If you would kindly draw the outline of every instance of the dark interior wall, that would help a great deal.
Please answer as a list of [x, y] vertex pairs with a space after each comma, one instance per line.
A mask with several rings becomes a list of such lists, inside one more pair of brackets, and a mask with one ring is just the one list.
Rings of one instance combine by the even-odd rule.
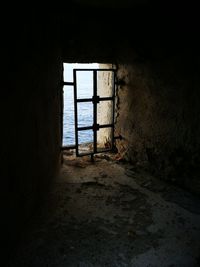
[[3, 67], [3, 73], [1, 83], [1, 96], [0, 100], [1, 128], [0, 138], [1, 142], [0, 156], [1, 198], [1, 225], [0, 230], [1, 240], [5, 250], [11, 247], [13, 242], [17, 237], [25, 222], [37, 207], [59, 169], [60, 159], [60, 147], [61, 143], [60, 132], [60, 114], [61, 110], [60, 95], [60, 83], [62, 76], [62, 64], [59, 40], [59, 27], [57, 19], [52, 16], [47, 16], [43, 17], [37, 14], [28, 14], [20, 13], [17, 15], [8, 13], [7, 19], [1, 24], [3, 31], [2, 41], [3, 45], [1, 52], [1, 63]]
[[[200, 130], [200, 108], [199, 104], [200, 90], [200, 81], [199, 77], [200, 69], [200, 65], [199, 42], [197, 36], [197, 24], [195, 13], [190, 14], [191, 20], [187, 20], [190, 10], [188, 5], [188, 10], [184, 9], [183, 14], [180, 6], [179, 12], [161, 12], [150, 21], [147, 27], [148, 31], [143, 31], [143, 36], [139, 33], [137, 40], [129, 42], [126, 50], [129, 56], [128, 60], [124, 60], [123, 64], [119, 64], [118, 75], [119, 80], [122, 80], [122, 84], [118, 89], [118, 94], [119, 98], [116, 131], [125, 138], [118, 142], [119, 151], [124, 154], [126, 158], [136, 164], [144, 166], [159, 177], [173, 182], [190, 190], [199, 194], [200, 192], [200, 140], [199, 136]], [[155, 23], [159, 21], [159, 26]]]
[[[124, 139], [118, 142], [119, 151], [124, 155], [126, 159], [140, 166], [144, 166], [158, 176], [162, 178], [176, 183], [188, 189], [198, 193], [200, 192], [199, 170], [200, 162], [200, 108], [199, 104], [200, 90], [199, 91], [200, 82], [199, 75], [194, 62], [188, 62], [186, 55], [180, 58], [173, 56], [161, 61], [151, 62], [136, 62], [119, 66], [118, 75], [125, 83], [118, 88], [118, 97], [119, 97], [116, 129], [117, 133], [122, 135]], [[181, 61], [184, 57], [185, 64]]]
[[[48, 15], [45, 8], [41, 14], [15, 10], [12, 14], [9, 8], [1, 23], [1, 60], [2, 70], [0, 107], [1, 123], [0, 175], [1, 179], [1, 227], [0, 233], [5, 249], [9, 242], [17, 237], [23, 224], [39, 203], [47, 188], [59, 168], [59, 161], [61, 140], [60, 126], [61, 99], [60, 81], [62, 74], [62, 60], [66, 62], [91, 62], [116, 63], [119, 67], [118, 75], [125, 80], [126, 85], [119, 89], [120, 113], [117, 123], [117, 128], [130, 143], [130, 149], [127, 154], [128, 158], [135, 162], [135, 157], [140, 162], [147, 160], [152, 168], [163, 175], [163, 169], [172, 168], [172, 172], [189, 161], [194, 171], [199, 165], [199, 127], [199, 109], [198, 105], [199, 87], [199, 64], [198, 43], [194, 37], [198, 36], [196, 30], [198, 22], [194, 28], [187, 12], [182, 14], [181, 6], [174, 12], [174, 6], [162, 6], [148, 4], [151, 1], [142, 1], [143, 5], [137, 4], [141, 1], [127, 1], [137, 3], [133, 8], [124, 8], [122, 4], [115, 8], [92, 8], [83, 5], [67, 8], [57, 7], [56, 11], [59, 15], [59, 22], [53, 6], [52, 13]], [[130, 128], [122, 124], [123, 117], [130, 119]], [[190, 187], [190, 179], [182, 178], [181, 183], [186, 180], [186, 187]], [[106, 5], [107, 1], [100, 2]], [[185, 11], [189, 10], [186, 5]]]
[[115, 63], [118, 67], [118, 77], [126, 83], [118, 88], [118, 109], [116, 131], [125, 138], [118, 142], [119, 151], [125, 154], [127, 159], [146, 167], [159, 177], [175, 182], [195, 192], [200, 193], [199, 178], [199, 137], [200, 113], [198, 101], [199, 97], [199, 61], [198, 20], [195, 13], [195, 7], [191, 5], [160, 4], [156, 1], [148, 1], [148, 3], [128, 8], [99, 8], [97, 12], [94, 8], [83, 9], [80, 13], [73, 9], [68, 17], [63, 16], [62, 26], [65, 30], [67, 24], [69, 31], [62, 30], [63, 57], [66, 62], [92, 62]]

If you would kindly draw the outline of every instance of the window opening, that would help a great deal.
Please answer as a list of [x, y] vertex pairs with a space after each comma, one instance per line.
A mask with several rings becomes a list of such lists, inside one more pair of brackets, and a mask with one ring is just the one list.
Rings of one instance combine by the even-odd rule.
[[89, 155], [93, 156], [94, 154], [107, 151], [111, 151], [113, 149], [114, 135], [114, 121], [115, 99], [116, 73], [111, 64], [100, 64], [96, 63], [90, 64], [77, 64], [79, 63], [70, 64], [64, 63], [63, 102], [64, 102], [63, 117], [63, 149], [75, 148], [77, 156]]

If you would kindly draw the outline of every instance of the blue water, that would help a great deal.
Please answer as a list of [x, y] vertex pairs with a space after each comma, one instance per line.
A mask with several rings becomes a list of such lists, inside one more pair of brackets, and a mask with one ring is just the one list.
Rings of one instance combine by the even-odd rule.
[[[74, 86], [64, 86], [64, 100], [63, 123], [63, 145], [71, 145], [75, 144], [74, 108]], [[79, 71], [77, 74], [77, 98], [91, 98], [93, 94], [93, 75], [92, 71], [83, 72]], [[91, 126], [93, 123], [93, 106], [92, 101], [88, 103], [78, 103], [78, 127], [85, 126]], [[96, 63], [91, 64], [64, 64], [64, 81], [71, 82], [73, 81], [73, 69], [76, 68], [98, 68], [99, 65]], [[93, 130], [87, 130], [85, 131], [79, 131], [78, 138], [79, 144], [87, 143], [93, 141]]]

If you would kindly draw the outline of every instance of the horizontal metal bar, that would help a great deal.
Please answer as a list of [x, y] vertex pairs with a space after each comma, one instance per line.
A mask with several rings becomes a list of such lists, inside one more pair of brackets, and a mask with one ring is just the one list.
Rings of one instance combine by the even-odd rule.
[[73, 145], [69, 146], [63, 146], [62, 145], [61, 150], [63, 150], [76, 149], [76, 145]]
[[99, 69], [93, 68], [95, 69], [73, 69], [76, 71], [111, 71], [115, 72], [117, 70], [113, 69]]
[[[80, 131], [89, 130], [93, 130], [94, 126], [86, 126], [84, 127], [78, 127], [77, 130]], [[105, 128], [114, 127], [114, 124], [109, 124], [99, 125], [98, 123], [98, 128]]]
[[[77, 130], [80, 131], [89, 130], [93, 130], [94, 126], [86, 126], [84, 127], [78, 127]], [[109, 124], [99, 125], [98, 123], [98, 128], [105, 128], [114, 127], [114, 124]]]
[[[112, 101], [115, 99], [112, 97], [100, 97], [99, 96], [98, 101]], [[83, 99], [77, 99], [76, 102], [93, 102], [93, 98], [85, 98]]]
[[101, 97], [100, 96], [99, 101], [107, 101], [114, 100], [114, 98], [112, 97]]
[[74, 86], [74, 82], [63, 82], [63, 86], [64, 85]]
[[105, 128], [114, 127], [114, 124], [106, 124], [102, 125], [99, 125], [99, 128]]
[[93, 126], [87, 126], [85, 127], [78, 127], [77, 130], [80, 131], [89, 130], [93, 130]]
[[94, 100], [91, 98], [86, 98], [82, 99], [76, 99], [77, 104], [79, 102], [92, 102]]

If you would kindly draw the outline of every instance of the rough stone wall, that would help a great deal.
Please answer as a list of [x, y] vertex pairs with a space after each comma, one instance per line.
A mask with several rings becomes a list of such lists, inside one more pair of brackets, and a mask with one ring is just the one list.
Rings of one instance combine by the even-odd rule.
[[136, 61], [131, 64], [125, 64], [119, 65], [118, 74], [119, 80], [123, 81], [121, 86], [118, 89], [118, 109], [116, 130], [118, 134], [122, 134], [123, 140], [118, 142], [119, 152], [123, 154], [125, 158], [137, 165], [144, 166], [155, 174], [163, 179], [169, 180], [187, 188], [192, 191], [200, 193], [199, 167], [200, 165], [200, 109], [199, 102], [200, 92], [199, 88], [200, 80], [198, 74], [198, 67], [193, 59], [189, 61], [186, 54], [180, 57], [176, 56], [170, 57], [155, 62], [140, 62]]
[[[63, 56], [66, 62], [111, 62], [119, 65], [118, 77], [126, 82], [119, 89], [118, 103], [119, 113], [117, 118], [116, 135], [120, 134], [125, 138], [117, 143], [120, 152], [125, 154], [126, 158], [137, 164], [145, 166], [161, 178], [173, 181], [195, 192], [200, 192], [199, 185], [199, 110], [198, 98], [199, 94], [199, 64], [200, 60], [199, 53], [199, 42], [197, 38], [198, 27], [199, 23], [194, 19], [198, 17], [193, 15], [195, 7], [191, 5], [183, 5], [177, 7], [173, 4], [156, 1], [149, 1], [149, 5], [135, 7], [131, 9], [103, 9], [99, 12], [89, 9], [85, 9], [81, 16], [75, 19], [72, 11], [70, 17], [63, 16], [62, 24], [63, 28], [62, 32]], [[70, 33], [66, 35], [65, 27], [70, 24]], [[91, 20], [95, 27], [91, 28]], [[186, 20], [189, 15], [192, 19]]]
[[[180, 5], [176, 11], [174, 5], [160, 4], [160, 9], [156, 8], [158, 0], [156, 6], [138, 7], [131, 10], [121, 9], [115, 10], [115, 6], [111, 9], [92, 10], [87, 7], [78, 11], [77, 7], [69, 9], [53, 5], [53, 13], [48, 16], [46, 6], [39, 16], [32, 7], [24, 11], [24, 7], [13, 10], [9, 7], [6, 13], [2, 10], [1, 23], [1, 64], [2, 68], [1, 77], [0, 118], [1, 126], [0, 134], [1, 146], [0, 150], [1, 206], [1, 221], [0, 230], [1, 240], [4, 248], [17, 237], [26, 220], [33, 211], [59, 167], [60, 131], [61, 121], [60, 114], [62, 105], [60, 94], [60, 78], [62, 74], [62, 65], [59, 47], [62, 46], [62, 59], [66, 62], [108, 62], [124, 64], [119, 66], [119, 77], [125, 79], [126, 84], [119, 89], [119, 114], [117, 120], [117, 130], [124, 138], [118, 145], [120, 152], [126, 151], [125, 156], [135, 163], [146, 165], [157, 174], [166, 179], [175, 180], [180, 184], [199, 192], [199, 182], [197, 174], [199, 170], [199, 83], [199, 62], [198, 23], [194, 26], [189, 18], [188, 5], [185, 6], [186, 14], [180, 11]], [[185, 53], [177, 58], [162, 59], [165, 55], [162, 45], [162, 38], [168, 41], [166, 47], [174, 47], [174, 55], [178, 54], [182, 44], [173, 38], [181, 33], [185, 47], [192, 61], [185, 61]], [[57, 27], [57, 22], [54, 18], [55, 9], [61, 13], [61, 28]], [[140, 53], [140, 61], [135, 60], [132, 55]], [[149, 56], [160, 60], [147, 62]], [[178, 29], [173, 36], [171, 32], [174, 28]], [[60, 41], [58, 36], [61, 30]], [[195, 44], [198, 49], [194, 50]], [[198, 63], [194, 64], [196, 58]]]
[[1, 225], [0, 230], [1, 240], [6, 253], [6, 249], [10, 251], [12, 244], [19, 236], [20, 230], [24, 227], [25, 223], [38, 205], [48, 189], [59, 168], [60, 160], [60, 147], [61, 143], [60, 126], [60, 90], [60, 84], [62, 72], [62, 64], [59, 47], [58, 30], [58, 22], [56, 18], [50, 17], [43, 18], [29, 13], [26, 17], [17, 17], [10, 15], [10, 23], [6, 28], [4, 35], [4, 48], [2, 51], [3, 67], [4, 65], [3, 76], [1, 83], [1, 97], [0, 101], [1, 131], [0, 135], [1, 145], [0, 153], [1, 201]]
[[[100, 71], [98, 72], [97, 83], [97, 94], [101, 97], [110, 97], [112, 96], [113, 78], [112, 72], [108, 72]], [[100, 102], [97, 106], [97, 123], [101, 125], [105, 124], [109, 124], [112, 123], [112, 101], [100, 101]], [[97, 133], [97, 141], [99, 145], [104, 147], [105, 144], [111, 140], [111, 132], [112, 134], [111, 128], [101, 128]], [[112, 68], [112, 64], [100, 64], [99, 67], [101, 69], [105, 69]]]

